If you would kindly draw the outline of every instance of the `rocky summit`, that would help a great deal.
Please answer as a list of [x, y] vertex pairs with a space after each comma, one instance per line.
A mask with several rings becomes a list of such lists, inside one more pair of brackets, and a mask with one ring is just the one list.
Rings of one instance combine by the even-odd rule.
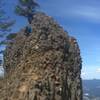
[[64, 29], [51, 17], [50, 17], [43, 13], [37, 13], [33, 14], [33, 19], [31, 25], [32, 32], [28, 34], [24, 28], [18, 32], [16, 37], [11, 41], [9, 43], [6, 48], [4, 55], [4, 60], [5, 78], [1, 81], [0, 82], [0, 100], [82, 100], [82, 88], [81, 73], [82, 63], [80, 54], [80, 50], [77, 42], [75, 38], [68, 35], [68, 33], [64, 31]]

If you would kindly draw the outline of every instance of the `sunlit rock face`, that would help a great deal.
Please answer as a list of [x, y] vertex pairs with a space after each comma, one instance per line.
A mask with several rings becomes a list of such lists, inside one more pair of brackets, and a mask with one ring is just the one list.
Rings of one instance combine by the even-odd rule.
[[[0, 100], [82, 100], [82, 86], [80, 74], [81, 74], [81, 67], [82, 67], [79, 47], [75, 38], [69, 36], [67, 32], [66, 33], [60, 25], [52, 18], [48, 16], [43, 13], [37, 13], [33, 15], [33, 20], [31, 25], [32, 31], [28, 36], [26, 35], [25, 28], [21, 30], [13, 41], [9, 43], [6, 49], [4, 56], [4, 66], [6, 74], [5, 79], [0, 83], [4, 83], [2, 87], [0, 88], [3, 92], [0, 92]], [[6, 82], [2, 82], [5, 81], [6, 79]], [[6, 86], [8, 87], [3, 87]]]

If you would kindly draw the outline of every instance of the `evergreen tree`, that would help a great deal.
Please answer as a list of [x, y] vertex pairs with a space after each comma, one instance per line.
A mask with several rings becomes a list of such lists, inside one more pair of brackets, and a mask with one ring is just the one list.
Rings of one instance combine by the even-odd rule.
[[[11, 28], [11, 27], [15, 22], [15, 20], [10, 20], [10, 18], [6, 16], [6, 14], [3, 8], [4, 2], [3, 0], [0, 0], [0, 48], [2, 45], [6, 45], [6, 36], [7, 34], [6, 33], [10, 32]], [[4, 53], [3, 52], [3, 50], [0, 50], [0, 54]]]
[[37, 7], [39, 7], [39, 5], [33, 0], [19, 0], [18, 6], [17, 4], [15, 11], [17, 15], [18, 13], [18, 15], [26, 17], [29, 23], [31, 23], [32, 19], [33, 19], [33, 15], [35, 12]]
[[[6, 15], [6, 14], [3, 8], [4, 2], [3, 4], [3, 0], [1, 0], [0, 3], [0, 33], [4, 33], [5, 32], [10, 31], [11, 26], [15, 23], [15, 20], [10, 20], [10, 18], [4, 15]], [[4, 34], [0, 34], [1, 38], [3, 35]]]

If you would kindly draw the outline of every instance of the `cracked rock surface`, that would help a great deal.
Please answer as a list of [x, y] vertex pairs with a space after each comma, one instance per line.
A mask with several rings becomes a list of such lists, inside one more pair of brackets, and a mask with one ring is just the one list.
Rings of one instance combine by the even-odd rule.
[[9, 43], [6, 49], [4, 56], [4, 67], [6, 71], [6, 75], [4, 79], [0, 82], [0, 100], [82, 100], [82, 83], [80, 75], [81, 75], [82, 61], [81, 62], [80, 50], [77, 42], [75, 38], [68, 35], [68, 33], [64, 31], [64, 29], [51, 17], [50, 17], [43, 13], [38, 13], [34, 14], [33, 19], [31, 26], [33, 32], [28, 35], [30, 36], [26, 36], [25, 29], [23, 29], [19, 32], [17, 34], [16, 38], [14, 38], [12, 42]]

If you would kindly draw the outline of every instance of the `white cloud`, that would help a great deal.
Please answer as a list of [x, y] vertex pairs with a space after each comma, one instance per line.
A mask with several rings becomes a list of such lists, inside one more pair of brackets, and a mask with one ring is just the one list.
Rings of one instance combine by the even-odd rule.
[[85, 19], [87, 21], [99, 23], [98, 22], [100, 23], [100, 8], [99, 4], [100, 6], [100, 1], [94, 0], [90, 0], [92, 1], [88, 0], [81, 1], [79, 0], [74, 0], [76, 1], [72, 0], [59, 0], [59, 3], [58, 0], [48, 0], [44, 3], [40, 1], [42, 0], [39, 0], [41, 3], [43, 9], [51, 15], [56, 16], [54, 17], [69, 18], [77, 19], [75, 18], [80, 19], [78, 18]]
[[87, 74], [84, 72], [82, 72], [81, 75], [84, 76]]
[[83, 67], [81, 75], [83, 79], [100, 79], [100, 67], [97, 67], [100, 65], [83, 65]]
[[89, 21], [99, 22], [98, 21], [100, 22], [100, 15], [99, 10], [100, 12], [100, 7], [90, 6], [83, 6], [81, 7], [77, 7], [72, 10], [73, 11], [69, 13], [72, 14], [73, 14], [74, 17], [84, 18]]
[[98, 73], [100, 73], [100, 68], [99, 68], [95, 71]]

